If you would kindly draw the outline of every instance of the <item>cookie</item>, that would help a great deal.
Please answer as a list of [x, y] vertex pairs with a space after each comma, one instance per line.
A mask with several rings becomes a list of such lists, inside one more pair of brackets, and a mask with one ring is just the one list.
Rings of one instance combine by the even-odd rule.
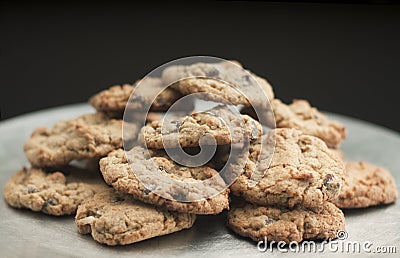
[[230, 145], [220, 145], [218, 146], [217, 147], [215, 153], [209, 163], [209, 166], [216, 170], [221, 172], [221, 171], [227, 163], [231, 154], [232, 150], [232, 146]]
[[265, 207], [252, 204], [243, 204], [232, 208], [228, 213], [228, 227], [241, 236], [248, 237], [255, 241], [265, 241], [265, 237], [269, 241], [273, 241], [278, 242], [282, 241], [286, 243], [299, 242], [309, 239], [323, 239], [325, 240], [337, 238], [338, 232], [345, 230], [345, 220], [344, 215], [341, 210], [331, 203], [327, 202], [322, 204], [322, 208], [319, 213], [301, 208], [289, 209], [270, 206]]
[[219, 63], [198, 63], [186, 66], [182, 65], [178, 65], [167, 67], [162, 74], [162, 80], [167, 84], [176, 89], [185, 95], [197, 93], [202, 93], [200, 98], [226, 104], [238, 105], [241, 104], [248, 106], [252, 105], [249, 100], [258, 105], [261, 105], [270, 99], [274, 99], [274, 94], [271, 85], [263, 78], [257, 76], [248, 71], [244, 70], [239, 63], [235, 62], [224, 61]]
[[152, 95], [156, 92], [162, 90], [163, 85], [160, 78], [146, 77], [132, 85], [130, 84], [116, 85], [111, 87], [96, 94], [89, 99], [89, 103], [98, 111], [106, 114], [111, 117], [122, 117], [130, 97], [136, 87], [140, 82], [142, 90], [140, 96], [136, 100], [132, 99], [129, 108], [133, 110], [137, 110], [142, 108], [151, 104], [150, 111], [156, 112], [167, 111], [173, 103], [180, 99], [183, 95], [171, 88], [165, 88], [152, 102]]
[[[136, 199], [151, 204], [164, 207], [169, 210], [183, 212], [199, 214], [217, 214], [229, 208], [229, 199], [228, 195], [229, 191], [226, 187], [222, 179], [218, 176], [218, 172], [206, 166], [201, 166], [193, 168], [186, 167], [178, 164], [169, 159], [163, 151], [147, 150], [141, 147], [135, 147], [127, 152], [131, 167], [128, 163], [128, 159], [122, 149], [112, 152], [107, 157], [100, 159], [100, 168], [106, 183], [112, 186], [119, 191], [131, 195]], [[162, 181], [155, 183], [146, 178], [146, 180], [137, 178], [138, 173], [146, 174], [159, 173], [169, 178], [180, 181], [191, 183], [199, 182], [211, 178], [211, 185], [201, 188], [182, 189], [172, 185], [163, 184], [165, 193], [162, 197], [153, 191], [158, 188]], [[206, 199], [202, 197], [206, 195], [214, 197]], [[145, 185], [151, 185], [147, 189]]]
[[194, 147], [200, 145], [200, 140], [203, 145], [214, 145], [216, 140], [216, 145], [221, 145], [258, 139], [262, 134], [262, 128], [260, 124], [249, 116], [237, 114], [233, 113], [228, 107], [221, 105], [204, 112], [196, 112], [189, 116], [161, 121], [162, 120], [154, 121], [143, 127], [139, 135], [139, 142], [145, 143], [147, 147], [159, 149], [180, 147]]
[[138, 201], [129, 196], [117, 192], [113, 189], [108, 189], [98, 193], [84, 201], [82, 205], [79, 206], [75, 220], [79, 233], [84, 234], [91, 234], [95, 241], [104, 244], [112, 246], [129, 244], [155, 237], [173, 233], [185, 229], [192, 227], [196, 218], [193, 214], [173, 212], [164, 210]]
[[[163, 112], [148, 112], [147, 114], [133, 113], [131, 115], [132, 120], [134, 121], [143, 122], [145, 119], [146, 123], [147, 123], [159, 120], [163, 120], [167, 113]], [[191, 111], [187, 112], [179, 111], [171, 111], [169, 112], [168, 113], [168, 118], [175, 117], [181, 117], [186, 116], [186, 115], [191, 113]]]
[[61, 172], [47, 173], [41, 169], [31, 168], [32, 169], [24, 168], [13, 175], [8, 181], [3, 191], [6, 202], [12, 207], [22, 209], [29, 209], [36, 212], [42, 212], [51, 215], [57, 216], [74, 214], [78, 206], [86, 199], [94, 195], [97, 190], [108, 188], [101, 179], [101, 175], [97, 173], [93, 173], [71, 170], [69, 175], [65, 175]]
[[[26, 156], [32, 165], [39, 167], [53, 167], [67, 164], [74, 160], [80, 160], [105, 156], [111, 151], [122, 147], [123, 140], [122, 137], [122, 120], [111, 119], [101, 113], [83, 115], [76, 118], [56, 123], [52, 129], [46, 128], [38, 128], [32, 134], [29, 140], [25, 143], [24, 148]], [[134, 124], [129, 125], [131, 135], [126, 137], [133, 139], [137, 137], [138, 127]]]
[[231, 186], [230, 188], [233, 194], [237, 196], [241, 196], [248, 202], [261, 205], [278, 205], [291, 208], [297, 205], [318, 210], [324, 202], [335, 199], [338, 195], [343, 181], [344, 173], [344, 163], [335, 153], [331, 152], [323, 141], [316, 137], [305, 134], [295, 129], [282, 128], [269, 131], [267, 135], [263, 136], [262, 142], [252, 144], [249, 149], [249, 158], [243, 172]]
[[345, 156], [343, 152], [342, 151], [342, 150], [334, 148], [330, 148], [328, 149], [332, 152], [337, 156], [340, 157], [343, 161], [345, 160]]
[[346, 162], [346, 174], [344, 184], [338, 197], [334, 202], [339, 208], [362, 208], [382, 204], [388, 204], [394, 202], [397, 198], [398, 194], [396, 188], [395, 181], [390, 172], [383, 168], [362, 161], [360, 162]]
[[[311, 106], [307, 100], [295, 100], [289, 105], [284, 104], [279, 99], [275, 99], [270, 102], [273, 112], [269, 111], [262, 114], [261, 113], [259, 118], [262, 123], [271, 127], [282, 128], [294, 128], [302, 131], [307, 134], [315, 136], [325, 141], [329, 148], [337, 148], [341, 142], [346, 138], [346, 129], [341, 123], [331, 120], [325, 115], [320, 112], [314, 107]], [[255, 118], [256, 116], [253, 108], [246, 107], [241, 110], [242, 114], [247, 114]]]
[[99, 112], [103, 113], [110, 117], [122, 117], [125, 110], [125, 108], [130, 96], [134, 90], [134, 86], [130, 84], [125, 84], [121, 85], [115, 85], [111, 87], [96, 94], [89, 99], [89, 103]]

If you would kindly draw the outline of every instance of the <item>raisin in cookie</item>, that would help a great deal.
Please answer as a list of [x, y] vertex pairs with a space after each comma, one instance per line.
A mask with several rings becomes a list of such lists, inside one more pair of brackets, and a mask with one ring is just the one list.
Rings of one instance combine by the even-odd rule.
[[[164, 207], [169, 210], [199, 214], [216, 214], [221, 212], [229, 207], [229, 199], [228, 195], [229, 191], [226, 187], [224, 182], [219, 176], [217, 171], [206, 166], [191, 168], [179, 165], [168, 158], [163, 151], [147, 150], [141, 147], [135, 147], [128, 152], [128, 159], [122, 149], [112, 152], [106, 157], [100, 160], [100, 168], [106, 183], [112, 186], [119, 191], [132, 195], [136, 199], [151, 204]], [[180, 181], [192, 183], [199, 182], [211, 178], [211, 186], [200, 188], [181, 189], [173, 185], [162, 184], [165, 195], [161, 196], [153, 192], [162, 183], [157, 183], [150, 181], [142, 181], [151, 179], [136, 177], [138, 173], [146, 174], [155, 173], [161, 173], [169, 178]], [[203, 196], [213, 196], [204, 200]], [[185, 199], [185, 201], [177, 201], [177, 199]], [[145, 185], [151, 185], [147, 189]]]
[[319, 213], [301, 208], [290, 209], [270, 206], [265, 207], [252, 204], [242, 204], [232, 208], [228, 213], [228, 227], [241, 236], [249, 237], [255, 241], [264, 241], [265, 237], [269, 241], [273, 241], [277, 242], [282, 241], [286, 243], [295, 242], [300, 242], [307, 239], [333, 239], [337, 238], [337, 233], [345, 229], [345, 220], [344, 215], [341, 210], [331, 203], [327, 202], [321, 205], [322, 209]]
[[[263, 78], [257, 76], [243, 69], [237, 62], [233, 63], [228, 61], [224, 61], [219, 63], [197, 63], [189, 66], [177, 65], [168, 67], [163, 71], [162, 78], [164, 82], [184, 94], [203, 93], [199, 97], [204, 99], [227, 104], [237, 105], [242, 104], [248, 106], [256, 104], [261, 106], [267, 101], [274, 98], [274, 94], [271, 85]], [[249, 99], [252, 100], [250, 104]]]
[[246, 140], [257, 140], [262, 134], [262, 127], [257, 121], [246, 115], [235, 114], [225, 106], [219, 106], [204, 112], [194, 113], [190, 116], [186, 116], [181, 118], [167, 119], [163, 121], [154, 121], [143, 127], [139, 135], [139, 141], [146, 144], [147, 147], [158, 149], [180, 147], [190, 147], [199, 146], [200, 143], [206, 145], [214, 145], [216, 140], [217, 145], [229, 144]]
[[6, 202], [11, 206], [17, 208], [22, 208], [57, 216], [74, 214], [79, 204], [84, 200], [94, 195], [95, 191], [108, 188], [101, 179], [101, 175], [87, 171], [84, 173], [72, 170], [68, 176], [60, 172], [47, 173], [40, 169], [31, 168], [31, 169], [24, 168], [20, 171], [16, 172], [8, 181], [3, 191]]
[[78, 208], [75, 220], [78, 230], [82, 234], [91, 234], [95, 241], [112, 246], [117, 245], [125, 245], [151, 238], [168, 234], [192, 227], [196, 218], [193, 214], [166, 211], [148, 204], [141, 203], [130, 196], [119, 193], [112, 189], [108, 189], [98, 193], [84, 201]]
[[397, 198], [397, 192], [395, 182], [393, 177], [386, 169], [372, 165], [366, 162], [346, 162], [346, 174], [343, 186], [339, 196], [334, 202], [339, 208], [360, 208], [382, 204], [388, 204], [394, 202]]
[[245, 167], [244, 171], [230, 187], [232, 193], [238, 196], [242, 196], [248, 202], [261, 205], [278, 205], [291, 208], [297, 205], [318, 210], [324, 202], [332, 200], [338, 196], [343, 181], [344, 173], [344, 163], [335, 153], [331, 152], [323, 141], [316, 137], [305, 134], [295, 129], [284, 129], [272, 129], [267, 135], [263, 136], [262, 143], [255, 143], [250, 146], [248, 162]]
[[[167, 111], [173, 103], [182, 97], [182, 94], [176, 91], [171, 88], [167, 88], [162, 91], [163, 86], [160, 78], [147, 77], [137, 82], [133, 85], [127, 84], [113, 86], [96, 94], [90, 98], [89, 103], [98, 111], [106, 114], [111, 117], [122, 117], [131, 95], [140, 82], [142, 91], [137, 95], [136, 99], [131, 99], [128, 108], [135, 110], [141, 110], [143, 107], [151, 104], [150, 111]], [[152, 101], [152, 97], [158, 90], [162, 92]]]
[[[338, 122], [330, 120], [329, 118], [310, 105], [306, 100], [295, 100], [289, 105], [284, 104], [278, 98], [270, 101], [273, 112], [269, 111], [259, 115], [259, 118], [262, 123], [271, 127], [282, 128], [294, 128], [303, 131], [304, 133], [318, 137], [325, 141], [328, 146], [332, 148], [337, 148], [341, 142], [346, 138], [346, 130], [344, 126]], [[243, 114], [247, 114], [255, 118], [256, 116], [254, 110], [248, 107], [244, 107], [241, 111]]]
[[[81, 160], [89, 158], [101, 157], [106, 155], [111, 151], [122, 147], [123, 140], [122, 137], [122, 120], [110, 119], [101, 113], [83, 115], [76, 118], [56, 123], [52, 129], [46, 128], [38, 128], [32, 134], [29, 140], [25, 143], [24, 150], [27, 157], [31, 164], [38, 167], [53, 167], [67, 164], [74, 160]], [[135, 124], [129, 124], [130, 132], [132, 135], [126, 137], [134, 139], [137, 136], [138, 128]]]

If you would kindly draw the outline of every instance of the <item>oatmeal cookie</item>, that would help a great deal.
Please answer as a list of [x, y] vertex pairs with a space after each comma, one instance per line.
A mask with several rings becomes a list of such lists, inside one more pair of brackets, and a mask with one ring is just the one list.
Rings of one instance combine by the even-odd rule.
[[253, 104], [261, 106], [269, 99], [274, 99], [274, 94], [271, 86], [265, 79], [255, 75], [250, 72], [243, 69], [239, 63], [227, 61], [217, 63], [198, 63], [186, 66], [182, 65], [177, 65], [168, 67], [163, 71], [162, 80], [167, 84], [184, 94], [203, 93], [199, 97], [204, 99], [227, 104], [237, 105], [242, 104], [248, 106], [252, 105], [248, 99], [252, 100]]
[[301, 208], [290, 209], [270, 206], [265, 207], [252, 204], [242, 204], [232, 208], [228, 213], [228, 227], [241, 236], [249, 237], [255, 241], [263, 241], [265, 240], [278, 242], [283, 240], [285, 243], [296, 242], [300, 242], [307, 239], [325, 239], [325, 240], [337, 238], [337, 232], [345, 230], [345, 220], [344, 215], [341, 210], [331, 203], [327, 202], [322, 205], [321, 211], [317, 213], [312, 211]]
[[140, 95], [136, 100], [132, 99], [128, 108], [132, 110], [141, 110], [143, 107], [151, 104], [150, 111], [157, 112], [167, 111], [173, 103], [180, 99], [183, 95], [170, 87], [165, 89], [152, 101], [151, 97], [154, 93], [154, 91], [160, 91], [163, 87], [161, 79], [149, 77], [146, 77], [132, 85], [130, 84], [116, 85], [111, 87], [96, 94], [89, 99], [89, 103], [98, 111], [106, 114], [111, 117], [121, 118], [124, 112], [131, 95], [138, 84], [141, 83], [143, 88]]
[[216, 140], [216, 145], [223, 145], [248, 140], [253, 141], [258, 139], [262, 134], [262, 127], [257, 121], [246, 115], [235, 114], [225, 106], [219, 106], [204, 112], [197, 112], [185, 117], [161, 121], [162, 120], [154, 121], [143, 127], [139, 135], [139, 142], [145, 143], [147, 147], [159, 149], [179, 147], [192, 147], [199, 146], [200, 142], [205, 145], [214, 145]]
[[8, 181], [3, 191], [6, 202], [12, 207], [22, 209], [22, 208], [57, 216], [74, 214], [79, 204], [84, 200], [94, 195], [96, 191], [109, 188], [101, 179], [101, 174], [90, 171], [80, 171], [70, 170], [68, 175], [58, 171], [57, 172], [47, 173], [41, 169], [31, 168], [32, 169], [24, 168], [13, 175]]
[[[295, 100], [289, 105], [284, 104], [278, 99], [274, 99], [270, 101], [273, 112], [269, 111], [259, 115], [259, 120], [265, 125], [278, 128], [294, 128], [302, 131], [307, 134], [315, 136], [323, 140], [331, 148], [337, 148], [346, 136], [346, 129], [341, 123], [330, 120], [327, 116], [323, 114], [314, 107], [311, 106], [307, 100]], [[253, 108], [248, 107], [244, 107], [241, 112], [256, 118], [256, 114]]]
[[[112, 186], [119, 191], [131, 195], [136, 199], [151, 204], [164, 207], [169, 210], [189, 213], [202, 214], [217, 214], [229, 208], [229, 191], [223, 181], [219, 176], [217, 171], [207, 166], [203, 166], [192, 168], [183, 166], [176, 163], [169, 159], [163, 151], [147, 150], [141, 147], [135, 147], [128, 152], [128, 159], [122, 149], [112, 152], [106, 157], [100, 160], [100, 168], [106, 183]], [[165, 195], [161, 196], [153, 192], [163, 181], [154, 182], [147, 178], [139, 180], [137, 173], [147, 174], [154, 173], [161, 173], [169, 178], [180, 181], [191, 183], [200, 182], [207, 179], [212, 178], [211, 185], [201, 188], [181, 189], [173, 185], [168, 185], [164, 184]], [[204, 199], [205, 195], [213, 197]], [[149, 189], [144, 185], [150, 185]]]
[[151, 238], [168, 234], [192, 227], [196, 218], [193, 214], [173, 212], [164, 210], [138, 201], [127, 195], [122, 194], [112, 189], [108, 189], [98, 193], [84, 201], [78, 208], [75, 220], [78, 230], [82, 234], [91, 234], [95, 241], [104, 244], [112, 246], [130, 244]]
[[249, 157], [243, 172], [231, 186], [230, 189], [234, 195], [241, 196], [248, 202], [260, 205], [278, 205], [291, 208], [297, 205], [317, 210], [324, 202], [335, 199], [338, 195], [343, 182], [344, 172], [344, 162], [335, 153], [331, 152], [323, 141], [316, 137], [305, 134], [295, 129], [288, 129], [284, 128], [271, 130], [267, 135], [263, 136], [262, 142], [252, 144], [249, 149]]
[[[52, 167], [69, 164], [73, 160], [77, 160], [90, 159], [107, 155], [111, 151], [122, 147], [123, 140], [122, 137], [122, 120], [111, 119], [101, 113], [83, 115], [74, 119], [57, 122], [52, 129], [46, 128], [39, 128], [34, 131], [29, 139], [24, 146], [24, 150], [27, 158], [32, 165], [39, 167]], [[137, 137], [138, 127], [134, 124], [129, 124], [130, 131], [132, 140]]]
[[342, 188], [340, 194], [334, 202], [339, 208], [360, 208], [383, 204], [388, 204], [394, 202], [397, 198], [398, 195], [394, 179], [390, 173], [385, 169], [363, 161], [359, 162], [346, 162], [346, 173], [343, 187]]

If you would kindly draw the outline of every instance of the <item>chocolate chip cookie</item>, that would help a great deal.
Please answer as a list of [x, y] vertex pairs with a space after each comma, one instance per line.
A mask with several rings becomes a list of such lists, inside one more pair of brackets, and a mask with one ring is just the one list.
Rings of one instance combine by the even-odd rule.
[[101, 179], [101, 176], [97, 173], [86, 171], [84, 172], [71, 169], [68, 176], [59, 171], [48, 173], [40, 169], [32, 168], [24, 168], [13, 175], [8, 181], [3, 191], [6, 202], [11, 206], [15, 208], [22, 208], [57, 216], [74, 214], [79, 204], [84, 200], [94, 195], [95, 191], [102, 190], [109, 188]]
[[[167, 111], [173, 103], [182, 97], [182, 94], [175, 90], [169, 87], [162, 91], [163, 84], [160, 78], [146, 77], [132, 85], [130, 84], [116, 85], [111, 87], [96, 94], [90, 98], [89, 103], [98, 111], [106, 114], [111, 117], [122, 117], [131, 95], [139, 83], [141, 84], [141, 92], [136, 99], [132, 99], [128, 108], [132, 110], [140, 110], [145, 106], [150, 106], [150, 111], [156, 112]], [[156, 92], [161, 91], [160, 95], [157, 95], [153, 102], [152, 95]]]
[[113, 189], [108, 189], [94, 195], [86, 200], [79, 206], [75, 220], [78, 230], [82, 234], [91, 234], [95, 241], [104, 244], [113, 246], [130, 244], [151, 238], [168, 234], [192, 227], [196, 218], [193, 214], [173, 212], [164, 210], [138, 201], [129, 196], [117, 192]]
[[200, 143], [204, 145], [221, 145], [239, 142], [247, 140], [253, 141], [258, 139], [262, 134], [262, 127], [257, 121], [246, 115], [235, 114], [227, 107], [221, 105], [204, 112], [196, 112], [189, 116], [178, 118], [154, 121], [143, 127], [139, 135], [139, 142], [145, 143], [147, 147], [159, 149], [179, 147], [190, 147], [199, 146]]
[[390, 173], [385, 169], [363, 161], [359, 162], [346, 162], [346, 174], [343, 187], [340, 194], [334, 202], [339, 208], [360, 208], [383, 204], [388, 204], [394, 202], [397, 198], [398, 195], [394, 179]]
[[337, 238], [337, 233], [345, 229], [345, 219], [341, 210], [331, 203], [327, 202], [321, 205], [321, 211], [317, 213], [312, 211], [301, 208], [290, 209], [270, 206], [265, 207], [252, 204], [241, 204], [232, 208], [228, 213], [228, 227], [241, 236], [249, 237], [255, 241], [264, 241], [265, 237], [269, 241], [273, 241], [277, 242], [282, 241], [286, 243], [295, 242], [300, 242], [307, 239], [333, 239]]
[[263, 136], [262, 142], [252, 144], [249, 149], [249, 154], [248, 163], [245, 167], [243, 172], [231, 186], [230, 188], [233, 194], [241, 196], [248, 202], [261, 205], [278, 205], [291, 208], [297, 205], [316, 210], [318, 210], [324, 202], [335, 199], [338, 195], [342, 184], [345, 171], [343, 161], [335, 153], [331, 152], [323, 141], [316, 137], [305, 134], [295, 129], [282, 128], [269, 131], [267, 135]]
[[[52, 167], [69, 164], [73, 160], [80, 160], [105, 156], [111, 151], [122, 147], [123, 140], [122, 137], [122, 120], [111, 119], [101, 113], [83, 115], [74, 119], [57, 122], [52, 129], [46, 128], [38, 128], [32, 134], [29, 140], [25, 143], [24, 148], [26, 156], [32, 165], [39, 167]], [[129, 124], [130, 131], [131, 135], [125, 137], [134, 139], [137, 137], [138, 127], [134, 124]]]
[[[284, 104], [278, 98], [270, 101], [273, 112], [269, 111], [258, 115], [261, 122], [271, 127], [282, 128], [294, 128], [303, 131], [304, 133], [318, 137], [325, 141], [329, 148], [337, 148], [341, 142], [346, 138], [346, 130], [344, 126], [338, 122], [330, 120], [327, 116], [318, 111], [315, 107], [313, 107], [305, 100], [295, 100], [289, 105]], [[247, 107], [241, 110], [242, 114], [247, 114], [253, 117], [256, 117], [254, 110]]]
[[[141, 147], [135, 147], [127, 153], [128, 159], [122, 149], [111, 152], [108, 156], [100, 160], [100, 168], [106, 183], [112, 186], [119, 191], [131, 195], [136, 199], [151, 204], [164, 207], [169, 210], [183, 212], [199, 214], [217, 214], [229, 208], [229, 203], [228, 190], [223, 180], [219, 177], [218, 172], [211, 168], [206, 166], [201, 166], [193, 168], [180, 165], [172, 161], [163, 151], [157, 150], [147, 150]], [[165, 183], [160, 176], [160, 181], [154, 182], [147, 178], [138, 178], [137, 174], [145, 175], [153, 173], [157, 175], [160, 173], [168, 178], [182, 182], [195, 183], [200, 182], [207, 179], [211, 180], [210, 185], [200, 188], [191, 187], [189, 189], [177, 187], [169, 182]], [[163, 183], [163, 190], [165, 195], [161, 196], [154, 192]], [[211, 198], [202, 198], [206, 195]]]
[[238, 105], [241, 104], [248, 106], [256, 104], [261, 105], [270, 99], [274, 99], [274, 94], [271, 86], [265, 79], [255, 75], [250, 72], [245, 70], [236, 62], [223, 61], [219, 63], [198, 63], [186, 66], [182, 65], [177, 65], [168, 67], [163, 71], [162, 80], [167, 84], [176, 89], [185, 95], [197, 93], [201, 93], [200, 98], [226, 104]]

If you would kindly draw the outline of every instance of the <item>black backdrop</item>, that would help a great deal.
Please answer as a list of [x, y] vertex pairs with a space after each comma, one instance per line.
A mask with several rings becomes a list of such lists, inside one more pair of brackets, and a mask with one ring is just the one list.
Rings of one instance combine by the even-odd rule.
[[353, 4], [213, 2], [185, 4], [132, 4], [120, 3], [82, 4], [74, 2], [54, 5], [45, 3], [33, 5], [3, 3], [0, 7], [0, 103], [2, 120], [24, 113], [49, 107], [84, 101], [92, 94], [115, 83], [134, 81], [162, 63], [181, 57], [192, 55], [209, 55], [239, 60], [248, 68], [270, 80], [278, 97], [286, 101], [296, 98], [305, 98], [321, 109], [361, 118], [400, 131], [400, 125], [397, 88], [400, 82], [400, 5]]

